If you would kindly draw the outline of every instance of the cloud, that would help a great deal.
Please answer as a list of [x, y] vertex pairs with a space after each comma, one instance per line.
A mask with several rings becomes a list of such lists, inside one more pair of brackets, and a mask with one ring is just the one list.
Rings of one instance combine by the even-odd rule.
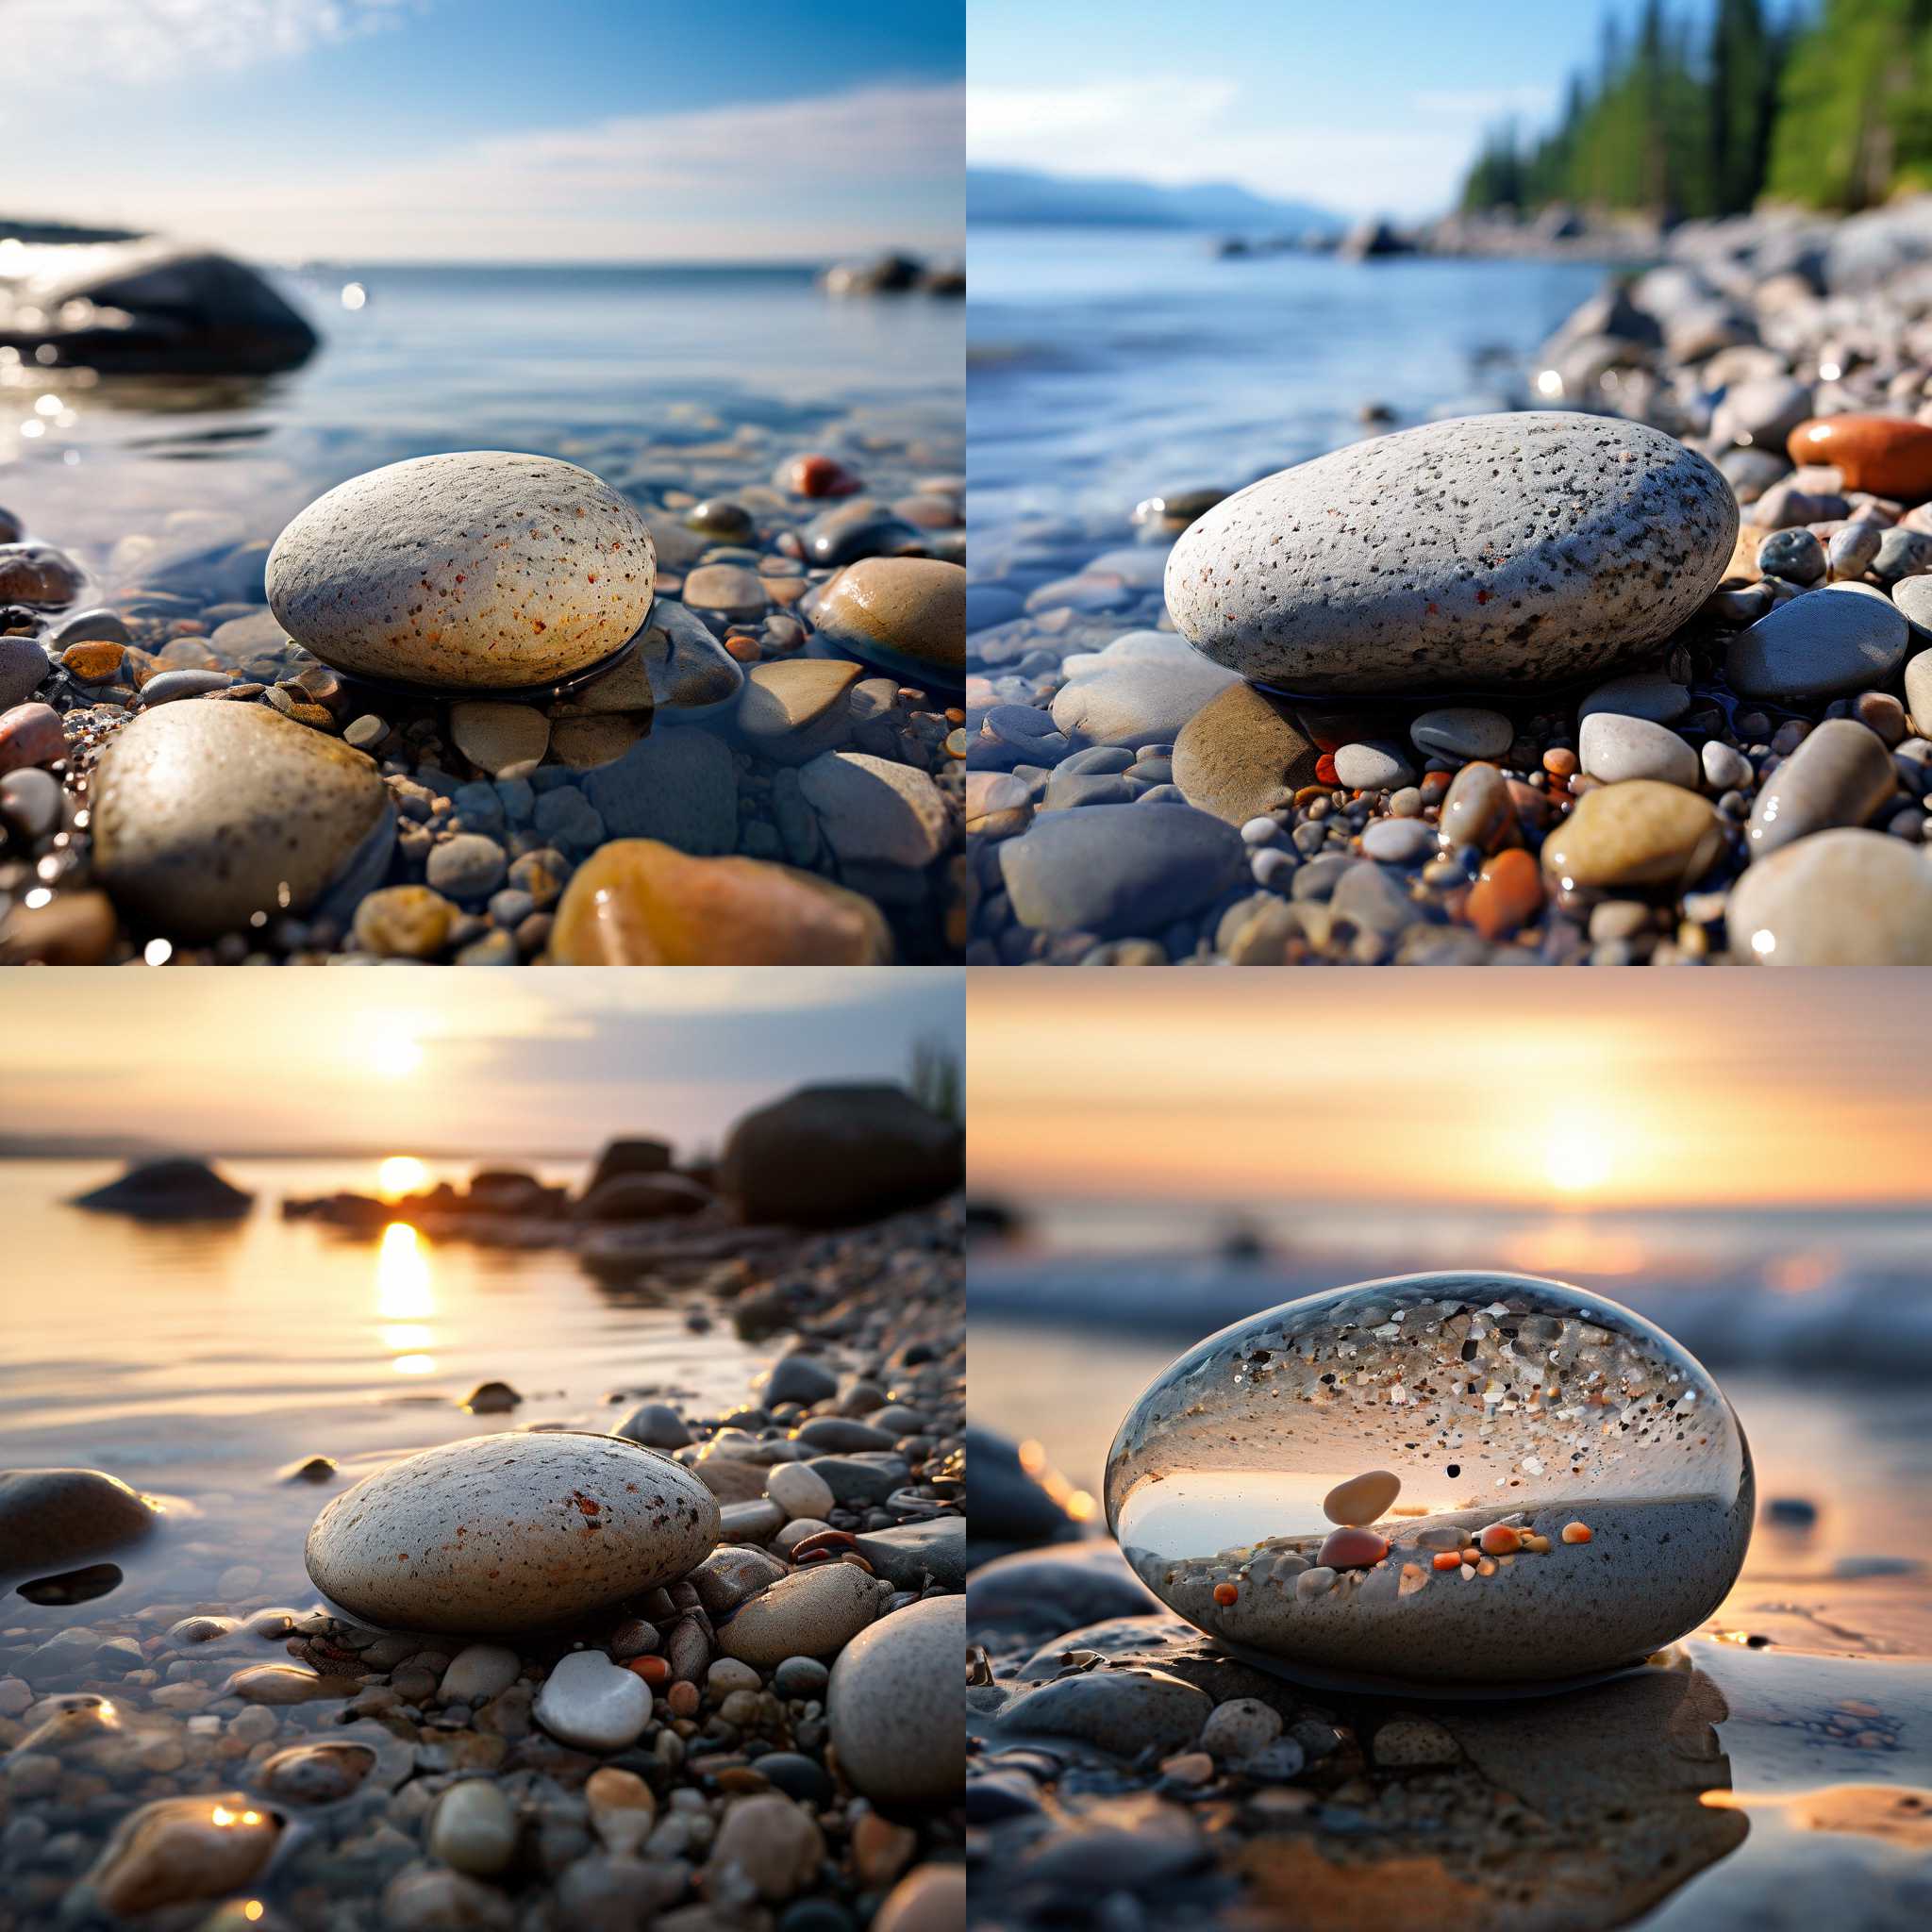
[[88, 78], [151, 83], [175, 75], [241, 68], [296, 56], [318, 44], [335, 42], [395, 24], [425, 0], [11, 0], [0, 12], [13, 58], [67, 89]]
[[[112, 153], [93, 160], [65, 149], [49, 165], [47, 192], [69, 218], [162, 227], [271, 258], [531, 259], [810, 258], [894, 242], [929, 248], [958, 245], [964, 214], [959, 165], [965, 95], [959, 84], [903, 83], [795, 100], [610, 117], [583, 125], [470, 138], [431, 155], [369, 167], [349, 155], [324, 168], [263, 156], [262, 166], [148, 179]], [[32, 199], [15, 168], [9, 189], [23, 203]]]

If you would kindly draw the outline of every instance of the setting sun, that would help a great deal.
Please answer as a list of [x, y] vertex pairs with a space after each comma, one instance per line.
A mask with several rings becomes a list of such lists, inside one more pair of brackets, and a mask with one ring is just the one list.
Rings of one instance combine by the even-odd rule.
[[371, 1062], [375, 1072], [389, 1078], [405, 1078], [418, 1071], [425, 1058], [424, 1047], [416, 1032], [405, 1023], [392, 1021], [373, 1034], [369, 1046]]
[[411, 1157], [395, 1156], [382, 1159], [378, 1171], [378, 1186], [385, 1198], [392, 1200], [424, 1188], [429, 1180], [428, 1170], [422, 1161]]
[[1594, 1191], [1603, 1185], [1609, 1172], [1608, 1151], [1601, 1135], [1585, 1125], [1576, 1124], [1556, 1128], [1545, 1146], [1545, 1170], [1551, 1185], [1561, 1193], [1577, 1193]]

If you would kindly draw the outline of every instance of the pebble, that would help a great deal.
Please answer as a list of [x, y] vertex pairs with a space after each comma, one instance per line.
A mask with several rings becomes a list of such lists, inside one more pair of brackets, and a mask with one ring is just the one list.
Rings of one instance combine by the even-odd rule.
[[84, 575], [71, 558], [50, 544], [28, 541], [0, 545], [0, 603], [57, 607], [71, 603], [84, 586]]
[[1003, 1707], [995, 1723], [1000, 1732], [1016, 1737], [1068, 1738], [1131, 1758], [1149, 1749], [1167, 1755], [1194, 1745], [1213, 1707], [1212, 1700], [1197, 1687], [1165, 1672], [1139, 1666], [1097, 1670], [1052, 1681], [1023, 1691]]
[[441, 1681], [440, 1695], [443, 1702], [479, 1706], [508, 1688], [522, 1674], [519, 1655], [508, 1647], [480, 1643], [464, 1646], [451, 1660]]
[[1386, 818], [1373, 821], [1361, 835], [1361, 849], [1366, 856], [1380, 862], [1403, 865], [1419, 863], [1436, 852], [1437, 839], [1434, 828], [1415, 818]]
[[380, 958], [425, 960], [435, 958], [444, 947], [458, 915], [456, 906], [427, 885], [398, 885], [375, 891], [360, 900], [354, 914], [353, 930], [357, 943]]
[[651, 534], [634, 506], [590, 472], [554, 459], [519, 453], [484, 451], [429, 456], [386, 466], [351, 479], [309, 505], [282, 530], [266, 561], [268, 605], [291, 636], [338, 670], [429, 687], [470, 690], [534, 685], [566, 675], [615, 651], [644, 624], [657, 569]]
[[1372, 791], [1391, 791], [1412, 784], [1416, 774], [1395, 747], [1377, 743], [1358, 741], [1341, 745], [1333, 756], [1339, 783], [1349, 790]]
[[885, 1900], [872, 1923], [870, 1932], [961, 1932], [967, 1922], [968, 1889], [964, 1865], [929, 1863], [921, 1866], [901, 1879]]
[[730, 1900], [735, 1884], [746, 1886], [754, 1895], [771, 1905], [789, 1901], [812, 1883], [825, 1851], [823, 1835], [811, 1815], [787, 1796], [771, 1791], [739, 1798], [726, 1807], [706, 1873], [706, 1890], [713, 1900]]
[[1206, 513], [1174, 542], [1166, 572], [1167, 605], [1179, 630], [1216, 662], [1291, 691], [1343, 692], [1546, 684], [1602, 669], [1677, 629], [1716, 587], [1730, 558], [1739, 523], [1729, 486], [1706, 459], [1647, 425], [1564, 412], [1536, 411], [1464, 418], [1374, 438], [1250, 485]]
[[0, 635], [0, 713], [27, 700], [50, 674], [51, 664], [42, 645], [32, 637], [17, 635]]
[[795, 1656], [832, 1657], [873, 1621], [878, 1607], [877, 1587], [864, 1572], [843, 1563], [823, 1563], [791, 1574], [744, 1603], [718, 1631], [718, 1648], [723, 1655], [766, 1669]]
[[506, 852], [495, 841], [476, 834], [460, 834], [432, 847], [426, 865], [427, 883], [432, 889], [457, 900], [477, 900], [485, 898], [504, 881], [508, 863]]
[[1372, 1524], [1387, 1513], [1402, 1488], [1401, 1478], [1388, 1471], [1374, 1470], [1352, 1477], [1331, 1489], [1324, 1498], [1322, 1509], [1330, 1522], [1339, 1525], [1364, 1525]]
[[1445, 851], [1470, 844], [1484, 852], [1491, 851], [1510, 833], [1516, 819], [1508, 789], [1497, 768], [1482, 761], [1465, 765], [1455, 776], [1442, 799], [1440, 816], [1440, 838]]
[[1924, 965], [1932, 962], [1932, 866], [1920, 847], [1880, 832], [1840, 827], [1815, 833], [1752, 863], [1731, 891], [1726, 919], [1731, 955], [1740, 960], [1774, 965], [1847, 966]]
[[852, 727], [848, 693], [862, 675], [860, 666], [835, 659], [803, 658], [756, 665], [746, 674], [736, 713], [737, 728], [762, 754], [788, 763], [800, 763], [844, 741]]
[[849, 864], [870, 863], [919, 869], [930, 863], [945, 848], [950, 837], [951, 814], [943, 794], [924, 771], [858, 752], [828, 752], [808, 762], [798, 774], [801, 794], [817, 814], [824, 834], [841, 861]]
[[369, 1744], [331, 1741], [301, 1744], [272, 1755], [260, 1766], [259, 1777], [262, 1788], [283, 1804], [320, 1805], [334, 1803], [355, 1791], [376, 1763], [376, 1753]]
[[1907, 418], [1848, 413], [1807, 419], [1790, 431], [1787, 447], [1794, 464], [1826, 466], [1839, 470], [1844, 489], [1915, 503], [1932, 496], [1932, 428]]
[[965, 1777], [965, 1737], [958, 1721], [960, 1663], [966, 1648], [966, 1601], [960, 1594], [925, 1598], [870, 1624], [850, 1641], [833, 1667], [826, 1697], [827, 1722], [841, 1772], [862, 1794], [884, 1806], [956, 1804]]
[[[654, 1449], [673, 1450], [689, 1445], [692, 1439], [689, 1428], [675, 1407], [662, 1402], [647, 1402], [637, 1407], [613, 1427], [611, 1433]], [[594, 1195], [602, 1184], [601, 1180], [591, 1188], [585, 1198]], [[607, 1178], [619, 1179], [630, 1177], [614, 1174]]]
[[1613, 890], [1639, 887], [1683, 887], [1694, 883], [1709, 867], [1723, 845], [1722, 824], [1710, 803], [1692, 791], [1658, 781], [1639, 779], [1603, 786], [1586, 793], [1546, 839], [1541, 854], [1544, 870], [1564, 889]]
[[767, 1493], [784, 1511], [788, 1518], [824, 1519], [829, 1515], [835, 1501], [831, 1491], [823, 1478], [804, 1464], [783, 1463], [774, 1466], [767, 1479]]
[[1583, 717], [1577, 742], [1582, 772], [1610, 784], [1628, 779], [1652, 779], [1695, 791], [1701, 771], [1697, 755], [1683, 739], [1666, 726], [1644, 718], [1600, 710]]
[[1439, 757], [1462, 760], [1501, 758], [1513, 741], [1514, 728], [1509, 719], [1500, 712], [1480, 708], [1452, 707], [1426, 710], [1414, 719], [1410, 726], [1410, 741], [1424, 758]]
[[727, 622], [752, 623], [762, 617], [771, 604], [764, 579], [755, 571], [741, 566], [715, 563], [693, 570], [685, 579], [681, 601], [691, 609], [710, 611]]
[[275, 1854], [283, 1825], [279, 1817], [236, 1790], [212, 1794], [161, 1799], [140, 1807], [122, 1821], [87, 1878], [101, 1906], [123, 1917], [212, 1898], [248, 1886]]
[[156, 1512], [148, 1500], [123, 1481], [101, 1471], [80, 1469], [14, 1470], [0, 1474], [0, 1570], [8, 1573], [61, 1568], [144, 1537], [156, 1526]]
[[957, 687], [964, 678], [967, 574], [961, 565], [928, 558], [872, 557], [851, 563], [821, 592], [812, 614], [819, 641], [889, 670]]
[[1659, 724], [1673, 724], [1688, 711], [1691, 703], [1689, 688], [1659, 673], [1637, 673], [1612, 679], [1594, 688], [1579, 704], [1579, 720], [1586, 720], [1597, 712], [1608, 712], [1628, 718], [1644, 719]]
[[592, 1773], [584, 1785], [584, 1797], [593, 1829], [608, 1852], [619, 1857], [634, 1856], [648, 1836], [657, 1817], [657, 1803], [648, 1785], [636, 1773], [607, 1764]]
[[1247, 1759], [1274, 1743], [1283, 1731], [1283, 1720], [1270, 1706], [1253, 1698], [1238, 1698], [1216, 1705], [1203, 1727], [1198, 1741], [1201, 1750], [1219, 1762], [1237, 1762]]
[[1807, 587], [1818, 584], [1826, 575], [1827, 559], [1824, 547], [1808, 528], [1801, 526], [1772, 531], [1758, 545], [1756, 561], [1761, 575], [1779, 577], [1790, 583]]
[[1700, 756], [1700, 764], [1706, 785], [1717, 793], [1741, 790], [1751, 783], [1755, 774], [1750, 760], [1740, 751], [1714, 739], [1706, 741]]
[[516, 1850], [516, 1816], [507, 1792], [490, 1778], [468, 1778], [450, 1787], [437, 1803], [427, 1839], [431, 1853], [451, 1867], [478, 1877], [491, 1877], [508, 1868]]
[[1388, 1554], [1388, 1542], [1383, 1537], [1365, 1527], [1344, 1526], [1331, 1531], [1322, 1544], [1316, 1559], [1318, 1566], [1335, 1570], [1367, 1568], [1381, 1561]]
[[1101, 938], [1146, 937], [1202, 909], [1246, 876], [1246, 850], [1234, 825], [1187, 806], [1140, 803], [1124, 806], [1099, 806], [1048, 815], [997, 847], [1001, 873], [1017, 919], [1031, 929], [1053, 932], [1088, 931]]
[[1370, 1749], [1375, 1765], [1391, 1768], [1417, 1768], [1457, 1763], [1462, 1754], [1452, 1736], [1439, 1724], [1428, 1719], [1402, 1716], [1381, 1725], [1374, 1733]]
[[452, 705], [449, 711], [450, 735], [457, 747], [472, 763], [494, 777], [520, 772], [540, 762], [549, 746], [552, 722], [541, 711], [529, 706], [487, 700], [467, 700]]
[[1906, 620], [1884, 592], [1863, 584], [1840, 582], [1790, 599], [1730, 639], [1725, 657], [1725, 675], [1742, 697], [1785, 700], [1831, 696], [1875, 688], [1890, 678], [1905, 659], [1911, 633]]
[[686, 1574], [718, 1541], [719, 1512], [710, 1491], [683, 1467], [658, 1454], [608, 1436], [531, 1433], [475, 1437], [405, 1457], [330, 1501], [309, 1532], [305, 1559], [317, 1588], [354, 1615], [380, 1626], [484, 1634], [517, 1632], [584, 1614]]
[[1523, 848], [1508, 848], [1485, 860], [1465, 905], [1466, 917], [1476, 931], [1492, 943], [1504, 939], [1534, 919], [1546, 901], [1538, 861]]
[[1175, 738], [1172, 761], [1173, 779], [1190, 805], [1236, 826], [1288, 807], [1299, 790], [1315, 782], [1318, 753], [1286, 708], [1244, 682], [1235, 682], [1197, 710]]
[[[1207, 660], [1177, 637], [1158, 632], [1128, 632], [1096, 656], [1096, 666], [1071, 679], [1052, 702], [1051, 716], [1058, 730], [1092, 744], [1134, 748], [1143, 744], [1174, 741], [1203, 707], [1239, 679], [1236, 674]], [[1145, 641], [1157, 641], [1151, 651]]]
[[561, 965], [863, 965], [891, 963], [893, 941], [881, 911], [869, 898], [810, 874], [751, 858], [696, 858], [655, 840], [619, 838], [602, 846], [573, 874], [558, 907], [546, 958]]
[[59, 715], [44, 703], [21, 703], [0, 713], [0, 774], [53, 763], [66, 757], [66, 739]]
[[601, 1649], [571, 1652], [558, 1661], [538, 1693], [533, 1710], [536, 1721], [559, 1740], [584, 1750], [621, 1751], [636, 1741], [649, 1722], [653, 1701], [650, 1689], [637, 1674], [615, 1664]]
[[168, 703], [202, 696], [236, 683], [233, 674], [221, 670], [191, 668], [161, 672], [149, 679], [139, 688], [142, 708], [147, 710]]
[[138, 715], [107, 745], [92, 778], [95, 873], [123, 910], [172, 938], [196, 940], [248, 929], [257, 915], [307, 914], [335, 891], [350, 897], [362, 879], [373, 884], [386, 867], [394, 838], [394, 813], [387, 788], [365, 755], [263, 707], [207, 701], [174, 705]]
[[728, 745], [707, 730], [676, 728], [652, 732], [620, 758], [586, 774], [582, 789], [612, 839], [656, 839], [693, 857], [730, 854], [737, 845], [739, 823], [738, 775]]
[[1883, 741], [1861, 723], [1842, 718], [1824, 720], [1777, 767], [1760, 790], [1746, 829], [1747, 848], [1754, 862], [1794, 841], [1829, 827], [1863, 825], [1897, 789], [1898, 781], [1890, 752]]

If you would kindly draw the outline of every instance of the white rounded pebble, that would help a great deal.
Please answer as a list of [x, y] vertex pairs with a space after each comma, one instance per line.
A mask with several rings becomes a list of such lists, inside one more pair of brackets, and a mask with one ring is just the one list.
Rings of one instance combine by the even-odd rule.
[[1707, 787], [1717, 793], [1741, 790], [1751, 782], [1755, 773], [1749, 759], [1740, 751], [1716, 740], [1706, 741], [1701, 753], [1701, 767]]
[[559, 1740], [585, 1750], [617, 1751], [625, 1748], [641, 1736], [650, 1718], [653, 1703], [651, 1690], [637, 1674], [614, 1663], [601, 1649], [571, 1653], [558, 1660], [539, 1692], [532, 1712], [539, 1724]]
[[429, 1850], [447, 1865], [475, 1876], [488, 1877], [502, 1872], [513, 1857], [516, 1842], [516, 1817], [508, 1794], [490, 1778], [470, 1778], [450, 1787], [437, 1804], [429, 1834]]
[[1363, 832], [1361, 841], [1362, 850], [1367, 857], [1385, 863], [1407, 864], [1415, 863], [1433, 855], [1438, 844], [1435, 829], [1418, 818], [1391, 817], [1374, 821]]
[[440, 1694], [444, 1702], [478, 1706], [509, 1687], [521, 1674], [521, 1663], [516, 1652], [504, 1646], [474, 1643], [461, 1649], [452, 1659], [441, 1679]]
[[1327, 1566], [1316, 1566], [1302, 1572], [1295, 1579], [1295, 1591], [1297, 1598], [1306, 1601], [1324, 1594], [1334, 1586], [1336, 1572]]
[[1691, 791], [1697, 787], [1700, 772], [1699, 759], [1687, 741], [1667, 727], [1647, 719], [1601, 710], [1583, 719], [1578, 737], [1578, 754], [1583, 772], [1608, 784], [1632, 779], [1653, 779]]
[[1349, 790], [1363, 791], [1395, 790], [1411, 784], [1416, 774], [1395, 748], [1385, 744], [1359, 741], [1341, 746], [1333, 756], [1339, 783]]
[[766, 1494], [784, 1510], [788, 1519], [807, 1518], [823, 1519], [828, 1516], [836, 1501], [830, 1487], [813, 1471], [802, 1463], [782, 1463], [774, 1466], [766, 1483]]

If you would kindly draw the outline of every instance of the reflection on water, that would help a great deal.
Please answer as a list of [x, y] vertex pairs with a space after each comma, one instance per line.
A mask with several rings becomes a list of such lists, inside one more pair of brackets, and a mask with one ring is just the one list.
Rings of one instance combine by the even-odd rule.
[[[242, 1221], [203, 1226], [154, 1225], [78, 1211], [63, 1203], [118, 1172], [118, 1163], [0, 1161], [0, 1224], [8, 1229], [8, 1261], [0, 1293], [0, 1467], [98, 1467], [169, 1503], [163, 1532], [114, 1557], [126, 1577], [107, 1603], [215, 1600], [238, 1565], [260, 1573], [250, 1591], [296, 1605], [314, 1599], [300, 1559], [306, 1528], [329, 1495], [394, 1455], [496, 1428], [546, 1421], [606, 1429], [612, 1390], [663, 1389], [694, 1412], [718, 1412], [740, 1399], [757, 1364], [727, 1329], [690, 1333], [680, 1292], [609, 1292], [567, 1252], [520, 1252], [433, 1241], [405, 1221], [391, 1222], [375, 1241], [278, 1215], [282, 1197], [377, 1187], [392, 1177], [390, 1161], [221, 1161], [223, 1172], [258, 1199]], [[8, 1620], [57, 1624], [86, 1616], [83, 1581], [72, 1577], [35, 1602], [9, 1596]], [[457, 1405], [476, 1382], [510, 1378], [527, 1400], [509, 1416], [471, 1417]], [[276, 1472], [320, 1454], [342, 1466], [333, 1483], [278, 1482]], [[464, 1175], [469, 1168], [403, 1158], [410, 1187]], [[576, 1167], [535, 1163], [542, 1179], [576, 1183]]]

